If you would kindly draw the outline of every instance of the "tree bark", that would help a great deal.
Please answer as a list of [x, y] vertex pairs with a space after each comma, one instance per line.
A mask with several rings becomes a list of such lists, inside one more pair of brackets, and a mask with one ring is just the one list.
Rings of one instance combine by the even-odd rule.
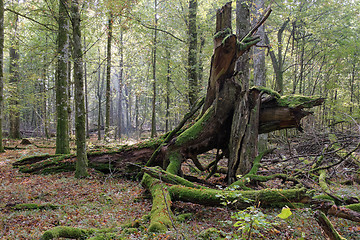
[[157, 31], [158, 19], [157, 10], [158, 4], [157, 0], [155, 0], [154, 3], [154, 13], [155, 11], [154, 18], [154, 22], [155, 30], [154, 28], [153, 48], [153, 61], [152, 65], [153, 69], [153, 85], [152, 83], [153, 89], [152, 108], [151, 131], [151, 136], [152, 138], [157, 136], [156, 125], [156, 105], [157, 91], [156, 82], [157, 84], [156, 75], [156, 71], [157, 51]]
[[80, 178], [84, 177], [88, 175], [87, 170], [88, 163], [86, 149], [86, 131], [85, 120], [86, 116], [84, 98], [84, 91], [83, 68], [83, 57], [81, 43], [80, 16], [79, 8], [79, 4], [78, 0], [72, 0], [71, 10], [73, 29], [73, 41], [74, 47], [73, 51], [74, 63], [74, 71], [75, 93], [75, 124], [76, 146], [76, 166], [75, 177]]
[[195, 103], [198, 97], [198, 75], [197, 52], [197, 26], [196, 22], [197, 14], [197, 4], [198, 6], [197, 0], [190, 0], [189, 3], [188, 27], [188, 45], [189, 43], [188, 50], [188, 70], [189, 92], [189, 103], [190, 107]]
[[10, 127], [10, 132], [9, 137], [13, 139], [20, 139], [20, 112], [19, 97], [19, 93], [18, 84], [20, 80], [19, 71], [19, 61], [18, 44], [17, 35], [18, 15], [14, 15], [13, 24], [13, 33], [11, 36], [11, 45], [9, 49], [10, 65], [9, 69], [10, 77], [9, 83], [10, 87], [9, 109]]
[[3, 129], [2, 125], [3, 119], [3, 91], [4, 81], [3, 70], [4, 52], [3, 54], [4, 46], [4, 1], [0, 0], [0, 152], [4, 152], [4, 147], [2, 142], [3, 138]]
[[106, 78], [106, 97], [105, 118], [105, 138], [109, 138], [110, 124], [110, 111], [111, 91], [111, 49], [112, 35], [112, 31], [113, 19], [112, 14], [111, 12], [108, 21], [108, 28], [107, 49], [107, 57]]
[[67, 90], [68, 86], [67, 73], [67, 60], [69, 59], [68, 52], [69, 43], [68, 40], [68, 34], [69, 26], [67, 18], [67, 14], [69, 5], [69, 0], [59, 0], [59, 7], [58, 30], [58, 37], [57, 41], [58, 45], [57, 53], [58, 55], [56, 73], [56, 104], [57, 120], [56, 143], [56, 154], [66, 154], [70, 153], [69, 140], [69, 133], [68, 110], [68, 94]]

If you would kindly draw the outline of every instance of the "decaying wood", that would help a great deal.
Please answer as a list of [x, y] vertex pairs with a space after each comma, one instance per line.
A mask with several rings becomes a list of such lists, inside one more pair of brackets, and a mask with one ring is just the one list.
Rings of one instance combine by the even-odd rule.
[[315, 218], [318, 223], [330, 240], [347, 240], [341, 236], [335, 229], [331, 223], [325, 215], [325, 214], [319, 211], [318, 211], [316, 212], [315, 213]]
[[360, 213], [352, 210], [348, 208], [340, 206], [337, 206], [333, 204], [330, 202], [324, 202], [315, 208], [320, 210], [323, 212], [327, 215], [329, 215], [346, 219], [356, 222], [360, 222]]

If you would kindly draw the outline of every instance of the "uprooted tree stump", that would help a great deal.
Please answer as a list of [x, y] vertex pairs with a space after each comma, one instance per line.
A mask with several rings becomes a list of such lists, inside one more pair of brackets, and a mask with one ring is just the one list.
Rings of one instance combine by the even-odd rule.
[[[231, 21], [231, 2], [217, 12], [216, 33], [214, 37], [214, 51], [211, 63], [211, 69], [207, 93], [202, 111], [194, 123], [185, 125], [186, 120], [192, 116], [187, 116], [178, 128], [158, 139], [132, 146], [125, 146], [118, 150], [109, 152], [92, 152], [88, 153], [89, 166], [106, 173], [111, 172], [117, 172], [124, 175], [137, 175], [142, 169], [143, 173], [142, 185], [149, 190], [153, 199], [149, 231], [164, 231], [172, 225], [172, 219], [173, 215], [170, 210], [171, 202], [180, 200], [207, 205], [219, 205], [225, 200], [236, 203], [236, 208], [245, 208], [255, 202], [260, 202], [262, 206], [269, 206], [274, 203], [299, 202], [307, 203], [310, 199], [307, 195], [305, 190], [297, 180], [288, 178], [283, 175], [276, 175], [260, 179], [257, 173], [262, 154], [257, 154], [257, 134], [288, 128], [295, 128], [302, 130], [300, 120], [312, 112], [304, 110], [322, 104], [325, 99], [317, 97], [293, 96], [280, 96], [277, 92], [261, 87], [254, 87], [250, 89], [243, 89], [241, 82], [234, 69], [236, 60], [246, 51], [261, 40], [251, 34], [239, 42], [237, 35], [232, 34]], [[181, 170], [182, 163], [190, 158], [201, 171], [212, 168], [211, 172], [216, 172], [218, 160], [224, 157], [228, 159], [228, 165], [226, 171], [226, 180], [228, 185], [234, 184], [243, 189], [235, 192], [228, 190], [217, 190], [186, 180]], [[14, 164], [23, 172], [36, 173], [45, 173], [61, 171], [71, 171], [75, 169], [75, 155], [36, 156], [23, 159]], [[265, 181], [275, 178], [287, 179], [294, 182], [294, 188], [283, 190], [274, 189], [252, 190], [246, 188], [243, 179], [238, 175], [244, 175], [252, 181]], [[197, 156], [214, 149], [218, 150], [217, 159], [207, 167], [202, 166]], [[200, 108], [198, 104], [194, 109], [193, 114]], [[153, 166], [160, 166], [160, 169]]]

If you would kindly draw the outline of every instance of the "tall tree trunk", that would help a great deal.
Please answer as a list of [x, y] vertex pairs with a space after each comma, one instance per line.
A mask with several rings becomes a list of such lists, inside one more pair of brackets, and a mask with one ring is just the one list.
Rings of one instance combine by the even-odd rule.
[[189, 92], [189, 103], [190, 107], [195, 103], [198, 97], [198, 80], [197, 49], [197, 27], [196, 23], [197, 11], [197, 4], [198, 6], [197, 0], [190, 0], [189, 3], [188, 27], [188, 42], [189, 46], [188, 51], [188, 70]]
[[[44, 54], [43, 63], [43, 69], [44, 67], [42, 74], [42, 81], [40, 84], [40, 86], [41, 90], [40, 90], [42, 98], [41, 108], [42, 116], [42, 122], [44, 130], [44, 136], [48, 139], [50, 138], [49, 133], [49, 129], [48, 131], [49, 126], [48, 117], [47, 110], [48, 112], [47, 103], [48, 98], [47, 91], [47, 70], [46, 61], [46, 57]], [[46, 39], [46, 46], [47, 44], [47, 37]]]
[[75, 101], [75, 124], [76, 146], [76, 158], [77, 156], [76, 166], [75, 177], [78, 178], [84, 177], [88, 175], [87, 170], [88, 163], [86, 151], [86, 138], [85, 119], [86, 115], [85, 111], [84, 94], [83, 67], [83, 57], [81, 43], [80, 16], [79, 8], [79, 4], [78, 0], [72, 0], [71, 10], [73, 29], [73, 43], [74, 47], [73, 51], [74, 65]]
[[69, 138], [69, 132], [68, 109], [68, 97], [67, 62], [69, 58], [68, 53], [68, 48], [69, 44], [68, 39], [68, 32], [69, 26], [67, 17], [69, 4], [69, 0], [59, 0], [59, 7], [58, 30], [57, 49], [58, 59], [56, 73], [56, 81], [55, 85], [56, 91], [56, 104], [57, 120], [56, 143], [56, 154], [66, 154], [70, 153]]
[[[241, 97], [236, 100], [234, 114], [231, 129], [229, 148], [229, 155], [227, 179], [229, 184], [235, 181], [238, 175], [243, 175], [249, 172], [252, 166], [252, 163], [257, 153], [257, 142], [259, 118], [258, 119], [260, 101], [258, 93], [249, 94], [249, 77], [250, 73], [249, 58], [249, 53], [245, 52], [238, 60], [236, 64], [236, 68], [239, 73], [236, 77], [240, 83], [242, 91], [241, 93]], [[250, 31], [250, 6], [248, 2], [244, 0], [239, 0], [237, 3], [236, 15], [237, 33], [237, 37], [241, 39], [243, 37]]]
[[105, 138], [109, 138], [110, 124], [110, 115], [111, 87], [111, 51], [112, 33], [113, 17], [111, 12], [108, 21], [108, 29], [107, 48], [107, 59], [106, 78], [106, 107], [105, 112], [106, 110], [105, 117]]
[[120, 45], [119, 50], [120, 58], [119, 67], [120, 65], [119, 74], [119, 88], [118, 93], [119, 91], [118, 102], [118, 133], [119, 139], [121, 139], [123, 130], [123, 117], [122, 100], [123, 76], [124, 64], [123, 45], [123, 31], [121, 28], [120, 33]]
[[[89, 116], [88, 99], [88, 95], [87, 78], [87, 65], [85, 60], [84, 62], [84, 75], [85, 93], [85, 103], [86, 121], [86, 138], [90, 138], [89, 127]], [[84, 51], [86, 51], [86, 39], [84, 36]]]
[[20, 139], [20, 113], [18, 85], [19, 80], [19, 61], [18, 44], [17, 35], [16, 37], [17, 31], [18, 17], [19, 16], [15, 15], [13, 24], [14, 28], [14, 32], [11, 38], [11, 45], [9, 50], [10, 62], [10, 70], [9, 68], [10, 78], [9, 82], [10, 86], [10, 98], [9, 103], [10, 107], [9, 111], [10, 119], [10, 132], [9, 137], [13, 139]]
[[4, 56], [3, 52], [4, 46], [4, 4], [3, 0], [0, 0], [0, 152], [4, 152], [4, 149], [2, 141], [3, 137], [3, 133], [2, 135], [3, 129], [2, 125], [3, 115], [3, 88], [4, 84], [3, 71], [3, 64]]
[[97, 90], [98, 108], [98, 115], [97, 124], [98, 140], [101, 140], [101, 125], [102, 107], [101, 109], [102, 101], [102, 89], [103, 83], [101, 80], [101, 59], [100, 48], [98, 48], [99, 59], [98, 60], [98, 75]]
[[124, 131], [128, 138], [130, 130], [130, 126], [131, 124], [130, 121], [130, 112], [129, 101], [130, 97], [129, 94], [129, 90], [127, 86], [128, 85], [124, 85], [124, 89], [125, 105], [125, 118]]
[[170, 89], [171, 73], [170, 60], [171, 56], [170, 51], [167, 47], [166, 49], [167, 69], [166, 87], [166, 104], [165, 127], [165, 132], [168, 132], [170, 129], [169, 123], [170, 111]]
[[[266, 87], [266, 77], [265, 54], [265, 49], [262, 47], [254, 47], [253, 52], [254, 84], [256, 86], [262, 86]], [[254, 26], [260, 19], [259, 18], [262, 14], [264, 12], [265, 8], [264, 0], [255, 0], [254, 16], [258, 16], [256, 20], [253, 23]], [[258, 148], [259, 152], [265, 151], [267, 147], [267, 142], [268, 134], [260, 134], [258, 138]], [[265, 44], [264, 40], [265, 38], [265, 25], [261, 25], [258, 29], [257, 34], [261, 40], [257, 45], [264, 46]]]
[[[282, 25], [278, 31], [277, 35], [277, 39], [278, 43], [277, 44], [278, 51], [277, 57], [274, 52], [275, 51], [269, 51], [270, 56], [271, 58], [272, 64], [276, 78], [276, 85], [275, 90], [281, 93], [283, 92], [283, 75], [284, 71], [283, 66], [284, 61], [283, 56], [283, 33], [285, 30], [287, 26], [291, 19], [287, 19]], [[267, 35], [265, 35], [265, 40], [266, 44], [270, 46], [270, 41]]]
[[154, 15], [154, 24], [155, 28], [154, 30], [153, 49], [153, 90], [152, 107], [152, 111], [151, 130], [151, 136], [152, 138], [157, 136], [156, 127], [156, 99], [157, 95], [156, 90], [156, 71], [157, 43], [157, 28], [158, 23], [157, 6], [157, 0], [155, 0], [154, 3], [155, 14]]

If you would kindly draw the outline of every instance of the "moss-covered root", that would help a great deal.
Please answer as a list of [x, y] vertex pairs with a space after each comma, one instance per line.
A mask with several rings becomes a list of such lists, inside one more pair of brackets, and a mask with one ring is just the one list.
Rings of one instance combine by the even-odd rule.
[[358, 204], [353, 204], [345, 205], [344, 207], [360, 213], [360, 203], [356, 203]]
[[91, 230], [87, 230], [78, 228], [62, 226], [58, 226], [60, 227], [55, 227], [49, 230], [45, 231], [43, 235], [41, 236], [40, 240], [47, 240], [54, 239], [62, 237], [62, 238], [81, 239], [85, 239], [95, 231]]
[[171, 205], [171, 200], [170, 195], [164, 184], [159, 180], [154, 178], [147, 174], [144, 174], [142, 181], [142, 185], [148, 189], [151, 193], [153, 201], [152, 202], [152, 207], [150, 217], [150, 225], [148, 229], [151, 232], [165, 232], [171, 225], [171, 218], [173, 214], [170, 209]]
[[347, 240], [339, 234], [335, 229], [329, 220], [325, 215], [325, 214], [320, 211], [316, 211], [315, 214], [315, 218], [318, 223], [328, 237], [332, 240]]
[[13, 206], [9, 207], [13, 210], [33, 210], [40, 209], [38, 210], [49, 209], [56, 209], [60, 207], [61, 206], [49, 204], [38, 204], [30, 203], [26, 203], [24, 204], [17, 204]]
[[[249, 177], [257, 177], [256, 174], [258, 170], [260, 167], [260, 162], [264, 155], [265, 155], [274, 151], [274, 149], [270, 149], [262, 152], [254, 159], [253, 165], [251, 169], [248, 174], [244, 175], [243, 177], [231, 184], [228, 188], [228, 189], [235, 188], [235, 186], [236, 186], [241, 189], [246, 190], [252, 190], [244, 185], [248, 182]], [[260, 178], [263, 179], [265, 181], [267, 181], [272, 179], [274, 178]], [[259, 179], [261, 176], [258, 177], [258, 178]]]
[[319, 173], [320, 173], [319, 178], [319, 184], [322, 190], [326, 193], [331, 193], [326, 182], [326, 170], [320, 170]]
[[166, 171], [172, 174], [177, 175], [179, 173], [183, 159], [182, 155], [177, 151], [172, 151], [174, 152], [170, 152], [168, 157], [169, 159], [169, 164], [166, 169]]
[[261, 203], [261, 206], [272, 206], [273, 203], [284, 202], [300, 202], [305, 203], [310, 200], [306, 193], [305, 188], [297, 189], [280, 190], [274, 189], [266, 189], [255, 191], [256, 190], [246, 191], [232, 191], [209, 189], [195, 189], [177, 185], [173, 185], [168, 189], [170, 194], [173, 201], [177, 200], [190, 202], [200, 204], [214, 206], [221, 206], [224, 201], [229, 202], [234, 202], [234, 207], [241, 209], [243, 209], [249, 206], [255, 202]]
[[181, 177], [170, 173], [166, 171], [165, 171], [159, 167], [144, 167], [143, 170], [146, 173], [155, 178], [160, 179], [166, 183], [175, 184], [181, 185], [194, 188], [205, 188], [204, 186], [198, 185], [187, 180]]

